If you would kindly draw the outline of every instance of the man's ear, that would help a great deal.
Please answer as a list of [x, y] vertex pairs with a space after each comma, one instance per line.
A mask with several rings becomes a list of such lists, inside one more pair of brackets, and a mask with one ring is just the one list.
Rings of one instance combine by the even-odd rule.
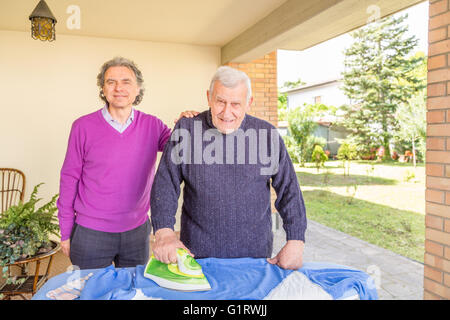
[[247, 112], [249, 111], [251, 106], [253, 102], [253, 96], [251, 96], [246, 106], [246, 112]]
[[206, 92], [208, 105], [210, 105], [210, 99], [209, 94], [210, 96], [209, 91], [208, 89]]

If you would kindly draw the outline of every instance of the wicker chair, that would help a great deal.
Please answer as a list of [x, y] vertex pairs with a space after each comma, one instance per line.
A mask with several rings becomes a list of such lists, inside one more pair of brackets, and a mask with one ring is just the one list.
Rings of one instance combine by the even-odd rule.
[[10, 206], [15, 205], [24, 200], [25, 182], [26, 182], [24, 173], [18, 169], [6, 168], [0, 168], [0, 214], [6, 211]]
[[[7, 211], [9, 207], [17, 204], [24, 199], [25, 183], [25, 176], [23, 172], [17, 169], [7, 168], [0, 168], [0, 217], [3, 212]], [[25, 264], [22, 269], [22, 273], [24, 273], [26, 269]]]

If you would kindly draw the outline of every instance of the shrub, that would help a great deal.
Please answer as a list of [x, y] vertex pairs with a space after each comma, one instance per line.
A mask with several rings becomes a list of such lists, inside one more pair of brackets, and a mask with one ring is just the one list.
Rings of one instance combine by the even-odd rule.
[[414, 179], [415, 179], [416, 176], [415, 175], [414, 171], [409, 170], [405, 170], [407, 171], [404, 174], [403, 181], [405, 182], [409, 182]]
[[326, 145], [326, 139], [324, 138], [311, 135], [307, 139], [304, 152], [304, 157], [307, 163], [308, 162], [312, 162], [316, 161], [314, 160], [312, 155], [314, 150], [316, 146], [320, 146], [322, 150]]
[[300, 163], [299, 147], [297, 145], [294, 139], [290, 136], [284, 136], [282, 137], [289, 155], [293, 163]]
[[337, 157], [341, 160], [348, 160], [348, 161], [356, 159], [357, 154], [355, 145], [351, 144], [347, 142], [343, 142], [339, 148], [338, 151]]
[[324, 166], [324, 164], [328, 159], [328, 157], [321, 146], [320, 145], [316, 145], [314, 148], [312, 155], [312, 159], [316, 165], [317, 170], [319, 171], [320, 168]]

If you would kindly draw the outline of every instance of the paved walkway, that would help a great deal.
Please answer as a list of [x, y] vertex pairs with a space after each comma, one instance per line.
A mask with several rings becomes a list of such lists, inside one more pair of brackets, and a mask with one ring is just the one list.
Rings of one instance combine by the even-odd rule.
[[[412, 260], [387, 250], [368, 243], [344, 233], [330, 228], [308, 219], [308, 228], [306, 234], [306, 241], [304, 255], [304, 262], [327, 262], [339, 264], [355, 268], [368, 273], [373, 277], [377, 287], [380, 300], [423, 300], [423, 264]], [[285, 242], [285, 235], [284, 230], [280, 227], [274, 234], [274, 247], [273, 252], [276, 253], [281, 249]]]

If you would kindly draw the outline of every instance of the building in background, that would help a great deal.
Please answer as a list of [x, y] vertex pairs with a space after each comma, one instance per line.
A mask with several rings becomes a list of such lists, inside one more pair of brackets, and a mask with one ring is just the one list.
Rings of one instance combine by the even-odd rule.
[[[328, 116], [315, 119], [319, 125], [314, 132], [314, 136], [325, 138], [327, 142], [325, 149], [330, 151], [331, 156], [336, 156], [340, 145], [339, 141], [346, 138], [348, 134], [346, 129], [336, 124], [340, 106], [351, 103], [350, 99], [346, 96], [341, 88], [342, 84], [341, 79], [329, 79], [318, 82], [306, 84], [301, 86], [283, 91], [286, 95], [287, 99], [287, 109], [292, 110], [298, 107], [311, 104], [323, 104], [329, 106], [333, 106], [337, 108], [337, 117], [333, 116]], [[279, 130], [281, 135], [288, 134], [288, 125], [287, 121], [279, 121]]]
[[284, 91], [287, 96], [287, 108], [290, 110], [305, 104], [321, 104], [338, 107], [345, 104], [350, 104], [351, 102], [345, 95], [341, 88], [342, 84], [341, 79], [331, 79], [308, 84]]

